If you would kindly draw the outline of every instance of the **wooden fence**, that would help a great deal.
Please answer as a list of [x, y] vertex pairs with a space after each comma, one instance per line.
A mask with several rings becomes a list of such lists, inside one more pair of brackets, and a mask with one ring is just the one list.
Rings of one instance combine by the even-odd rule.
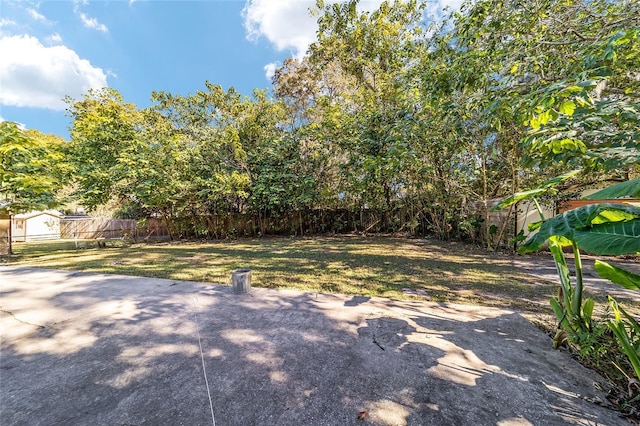
[[[371, 209], [355, 210], [321, 210], [295, 211], [279, 216], [239, 213], [223, 215], [202, 215], [194, 217], [171, 218], [167, 223], [163, 220], [156, 218], [141, 220], [101, 218], [78, 218], [68, 217], [61, 220], [61, 239], [93, 239], [102, 238], [113, 239], [122, 238], [141, 239], [159, 237], [170, 237], [174, 239], [193, 238], [218, 239], [233, 237], [253, 237], [267, 235], [311, 235], [315, 234], [356, 232], [365, 233], [392, 232], [407, 232], [413, 234], [420, 234], [426, 226], [422, 221], [417, 221], [406, 211], [398, 210], [390, 213]], [[416, 223], [411, 229], [407, 229], [407, 223]]]
[[[142, 220], [102, 218], [66, 218], [61, 220], [61, 239], [129, 238], [136, 240], [160, 237], [169, 237], [173, 239], [222, 239], [232, 237], [255, 237], [273, 235], [302, 235], [354, 233], [388, 233], [400, 232], [412, 235], [427, 235], [432, 231], [428, 215], [422, 210], [400, 208], [390, 211], [372, 209], [350, 210], [346, 209], [293, 211], [283, 215], [237, 213], [222, 215], [201, 215], [193, 217], [171, 217], [168, 223], [161, 219], [153, 218]], [[476, 202], [462, 206], [462, 212], [468, 219], [467, 224], [451, 223], [452, 227], [459, 227], [453, 235], [477, 243], [491, 241], [493, 246], [498, 245], [507, 246], [516, 233], [526, 228], [527, 222], [540, 219], [529, 217], [532, 209], [523, 209], [522, 203], [511, 212], [507, 209], [495, 212], [487, 212], [484, 203]], [[488, 207], [494, 206], [497, 200], [489, 200]]]
[[427, 227], [423, 217], [419, 220], [417, 215], [403, 209], [398, 209], [391, 212], [371, 209], [353, 210], [319, 210], [293, 211], [283, 215], [266, 215], [239, 213], [223, 215], [203, 215], [191, 218], [176, 218], [171, 220], [171, 235], [175, 238], [194, 238], [217, 239], [240, 236], [245, 237], [251, 237], [271, 235], [303, 235], [352, 233], [406, 232], [412, 235], [421, 235]]
[[95, 218], [61, 218], [60, 231], [62, 239], [90, 239], [105, 238], [110, 239], [129, 238], [134, 239], [160, 237], [169, 235], [167, 228], [161, 220], [153, 218], [140, 221], [129, 219]]

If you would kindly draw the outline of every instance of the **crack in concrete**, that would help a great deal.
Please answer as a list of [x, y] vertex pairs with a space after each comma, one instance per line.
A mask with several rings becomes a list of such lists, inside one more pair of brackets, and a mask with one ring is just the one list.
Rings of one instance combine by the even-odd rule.
[[37, 324], [22, 320], [16, 316], [13, 312], [1, 309], [0, 308], [0, 312], [10, 315], [13, 319], [21, 323], [28, 325], [34, 326], [38, 328], [43, 329], [47, 328], [47, 327], [40, 324]]
[[377, 345], [380, 349], [384, 351], [385, 349], [377, 340], [375, 334], [373, 337], [373, 343]]

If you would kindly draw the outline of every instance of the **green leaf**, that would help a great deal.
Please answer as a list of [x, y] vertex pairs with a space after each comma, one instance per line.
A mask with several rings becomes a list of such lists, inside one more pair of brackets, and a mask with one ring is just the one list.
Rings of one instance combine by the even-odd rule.
[[495, 206], [490, 209], [490, 211], [496, 211], [510, 206], [519, 202], [520, 201], [533, 198], [535, 195], [546, 192], [546, 188], [538, 188], [530, 190], [516, 193], [506, 198]]
[[578, 174], [582, 170], [577, 169], [555, 177], [543, 183], [535, 189], [516, 193], [506, 198], [495, 206], [490, 209], [490, 211], [496, 211], [512, 205], [526, 199], [532, 199], [536, 195], [546, 192], [552, 187]]
[[587, 80], [578, 83], [577, 86], [584, 88], [592, 88], [597, 86], [598, 82], [597, 80]]
[[564, 329], [570, 330], [571, 328], [565, 311], [556, 298], [550, 299], [550, 304], [555, 315], [559, 322], [560, 326]]
[[565, 316], [564, 310], [557, 299], [553, 298], [551, 299], [550, 300], [550, 304], [555, 314], [559, 321], [562, 321]]
[[528, 224], [528, 228], [529, 232], [532, 232], [537, 230], [540, 229], [540, 228], [544, 222], [545, 221], [538, 221], [536, 222], [530, 223]]
[[640, 252], [640, 208], [621, 204], [594, 204], [567, 211], [548, 220], [541, 227], [539, 232], [529, 238], [520, 248], [520, 252], [532, 252], [540, 249], [543, 243], [553, 236], [562, 237], [575, 242], [582, 248], [590, 253], [599, 254], [619, 255]]
[[640, 290], [640, 275], [634, 273], [602, 261], [596, 260], [594, 263], [594, 269], [600, 276], [608, 280], [625, 288], [633, 290]]
[[559, 108], [559, 112], [565, 114], [569, 116], [573, 115], [574, 111], [575, 111], [576, 107], [575, 103], [572, 101], [566, 101], [561, 104]]
[[561, 245], [557, 241], [557, 237], [551, 237], [550, 239], [549, 248], [554, 258], [554, 260], [560, 280], [562, 295], [562, 301], [565, 307], [570, 308], [572, 297], [572, 290], [570, 278], [570, 273]]
[[[625, 324], [629, 326], [633, 334], [637, 335], [640, 330], [640, 326], [636, 320], [630, 315], [623, 310], [611, 296], [608, 296], [609, 303], [615, 316], [615, 321], [610, 320], [606, 323], [614, 333], [618, 342], [620, 345], [622, 350], [627, 356], [633, 367], [637, 377], [640, 378], [640, 350], [638, 350], [632, 341], [632, 338], [627, 331]], [[626, 322], [622, 319], [623, 315]]]
[[582, 92], [584, 89], [581, 87], [576, 85], [572, 85], [563, 89], [560, 93], [559, 91], [559, 96], [567, 96], [573, 94]]
[[[556, 120], [558, 118], [558, 114], [554, 109], [549, 109], [539, 114], [535, 117], [530, 120], [530, 124], [533, 129], [538, 129], [541, 125], [545, 125], [550, 121]], [[554, 102], [551, 99], [550, 103]]]
[[583, 198], [586, 200], [593, 200], [614, 199], [624, 197], [629, 197], [640, 198], [640, 178], [637, 178], [608, 187], [588, 196]]
[[541, 103], [542, 107], [546, 109], [549, 108], [554, 105], [555, 101], [555, 99], [552, 95], [551, 97], [544, 98]]
[[640, 219], [630, 222], [611, 223], [603, 225], [599, 225], [589, 230], [575, 233], [575, 240], [581, 248], [590, 253], [604, 255], [619, 255], [636, 253], [640, 252]]
[[541, 184], [541, 187], [546, 188], [553, 186], [570, 178], [576, 175], [581, 171], [580, 169], [576, 169], [553, 178]]
[[587, 298], [584, 302], [582, 308], [582, 316], [586, 324], [589, 324], [591, 320], [594, 307], [594, 300], [590, 298]]

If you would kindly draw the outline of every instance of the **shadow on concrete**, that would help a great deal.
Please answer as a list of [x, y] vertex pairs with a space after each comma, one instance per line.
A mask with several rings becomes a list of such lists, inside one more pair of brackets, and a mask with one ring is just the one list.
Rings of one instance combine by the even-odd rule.
[[344, 306], [351, 307], [356, 306], [360, 304], [365, 303], [371, 299], [370, 297], [364, 296], [352, 296], [352, 298], [344, 303]]
[[[572, 360], [567, 354], [551, 350], [548, 338], [516, 313], [496, 309], [285, 291], [254, 289], [251, 294], [233, 296], [230, 287], [178, 281], [5, 267], [0, 269], [1, 308], [0, 425], [102, 424], [117, 425], [169, 424], [212, 425], [212, 406], [216, 425], [397, 425], [454, 424], [495, 425], [518, 424], [623, 424], [615, 413], [588, 401], [601, 397], [591, 385], [598, 377]], [[364, 410], [365, 420], [356, 419]]]

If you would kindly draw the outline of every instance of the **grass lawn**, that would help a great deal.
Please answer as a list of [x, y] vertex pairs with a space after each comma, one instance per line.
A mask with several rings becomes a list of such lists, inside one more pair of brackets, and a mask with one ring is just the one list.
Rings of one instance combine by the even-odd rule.
[[464, 244], [429, 240], [388, 237], [346, 237], [286, 238], [270, 238], [212, 242], [174, 242], [98, 248], [95, 242], [80, 242], [77, 250], [74, 241], [61, 241], [42, 243], [15, 243], [14, 248], [15, 255], [4, 263], [53, 268], [230, 284], [231, 270], [239, 268], [252, 268], [252, 286], [274, 288], [290, 288], [309, 291], [395, 298], [414, 298], [405, 289], [424, 290], [432, 301], [462, 303], [501, 307], [532, 313], [549, 312], [548, 298], [557, 292], [557, 285], [523, 273], [510, 266], [510, 255], [494, 255]]

